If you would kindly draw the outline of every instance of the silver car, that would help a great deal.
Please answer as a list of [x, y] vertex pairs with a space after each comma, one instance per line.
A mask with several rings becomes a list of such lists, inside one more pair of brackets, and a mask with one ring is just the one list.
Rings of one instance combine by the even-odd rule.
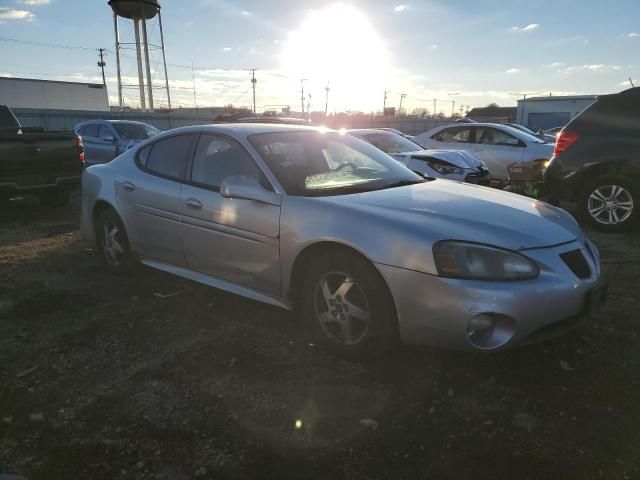
[[85, 164], [89, 166], [109, 162], [128, 149], [160, 133], [160, 131], [151, 125], [141, 122], [117, 120], [94, 120], [77, 124], [73, 130], [82, 137], [85, 155]]
[[382, 351], [397, 341], [471, 350], [495, 350], [549, 335], [566, 327], [602, 300], [607, 290], [598, 283], [600, 268], [598, 251], [567, 212], [529, 198], [479, 186], [419, 176], [372, 145], [351, 136], [324, 129], [282, 125], [240, 124], [187, 127], [168, 131], [128, 151], [110, 163], [87, 168], [82, 177], [82, 234], [95, 243], [109, 270], [124, 272], [133, 259], [152, 267], [286, 309], [297, 308], [319, 341], [344, 354], [358, 356]]
[[442, 178], [484, 185], [489, 185], [492, 178], [485, 164], [470, 152], [463, 150], [424, 150], [421, 146], [409, 139], [392, 131], [387, 131], [380, 129], [355, 129], [347, 130], [348, 134], [355, 136], [370, 143], [409, 167], [413, 171], [431, 177]]

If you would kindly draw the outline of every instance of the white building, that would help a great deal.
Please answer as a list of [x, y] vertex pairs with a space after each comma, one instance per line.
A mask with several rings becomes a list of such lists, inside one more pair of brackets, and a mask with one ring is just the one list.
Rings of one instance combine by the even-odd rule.
[[83, 83], [4, 77], [0, 77], [0, 105], [6, 105], [12, 108], [79, 110], [108, 111], [109, 107], [107, 89], [103, 84]]
[[582, 95], [578, 96], [552, 96], [534, 97], [518, 100], [516, 122], [530, 128], [539, 128], [546, 129], [563, 126], [589, 106], [597, 99], [597, 95]]

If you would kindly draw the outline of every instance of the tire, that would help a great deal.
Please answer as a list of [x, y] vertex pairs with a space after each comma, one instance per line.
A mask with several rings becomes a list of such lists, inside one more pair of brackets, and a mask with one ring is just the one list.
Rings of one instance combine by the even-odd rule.
[[640, 208], [640, 186], [628, 178], [616, 175], [606, 175], [591, 184], [584, 190], [580, 200], [580, 213], [594, 228], [609, 233], [616, 233], [629, 231], [637, 222]]
[[392, 298], [388, 289], [380, 275], [368, 261], [348, 252], [335, 251], [320, 256], [312, 261], [303, 282], [300, 299], [300, 306], [306, 321], [316, 341], [339, 355], [357, 359], [364, 359], [378, 356], [387, 351], [397, 344], [398, 336], [396, 314]]
[[115, 211], [109, 208], [100, 213], [95, 223], [96, 244], [97, 250], [106, 268], [113, 273], [118, 274], [123, 274], [130, 273], [133, 269], [134, 263], [124, 225]]
[[37, 195], [40, 202], [42, 206], [46, 207], [55, 208], [61, 208], [65, 206], [69, 203], [70, 199], [70, 191], [52, 191], [50, 192], [42, 192]]

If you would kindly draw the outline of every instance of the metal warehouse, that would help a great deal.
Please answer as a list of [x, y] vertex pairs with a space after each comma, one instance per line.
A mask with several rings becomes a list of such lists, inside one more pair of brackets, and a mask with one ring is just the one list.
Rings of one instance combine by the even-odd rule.
[[597, 95], [580, 95], [578, 96], [550, 96], [534, 97], [518, 100], [517, 115], [517, 122], [530, 128], [539, 128], [546, 129], [563, 126], [580, 113], [597, 99]]
[[6, 105], [13, 108], [55, 109], [76, 110], [109, 111], [107, 89], [103, 84], [85, 83], [4, 77], [0, 77], [0, 105]]

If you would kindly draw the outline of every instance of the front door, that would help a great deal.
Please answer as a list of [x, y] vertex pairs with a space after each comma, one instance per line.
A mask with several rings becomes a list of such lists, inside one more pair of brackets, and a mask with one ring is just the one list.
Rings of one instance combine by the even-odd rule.
[[479, 126], [474, 128], [473, 142], [470, 146], [474, 154], [480, 159], [484, 161], [492, 175], [496, 178], [508, 178], [508, 165], [522, 161], [526, 144], [514, 136], [496, 128], [492, 127]]
[[280, 207], [249, 200], [223, 198], [219, 192], [220, 186], [226, 177], [241, 175], [253, 177], [268, 190], [272, 188], [247, 151], [233, 139], [224, 135], [202, 134], [198, 142], [190, 171], [187, 176], [191, 183], [183, 185], [181, 195], [181, 216], [185, 257], [190, 269], [249, 288], [277, 295], [280, 291], [279, 244]]
[[139, 150], [136, 161], [137, 165], [119, 174], [116, 180], [116, 190], [119, 201], [124, 204], [123, 215], [130, 243], [135, 253], [143, 257], [179, 266], [186, 266], [183, 250], [180, 221], [181, 192], [187, 161], [195, 135], [175, 135], [160, 140]]

